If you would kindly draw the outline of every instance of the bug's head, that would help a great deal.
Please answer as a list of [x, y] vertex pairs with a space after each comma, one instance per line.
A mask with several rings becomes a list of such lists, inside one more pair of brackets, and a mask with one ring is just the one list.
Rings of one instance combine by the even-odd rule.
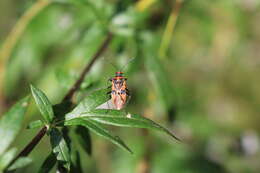
[[115, 73], [116, 78], [117, 77], [122, 77], [123, 76], [123, 72], [119, 72], [121, 71]]

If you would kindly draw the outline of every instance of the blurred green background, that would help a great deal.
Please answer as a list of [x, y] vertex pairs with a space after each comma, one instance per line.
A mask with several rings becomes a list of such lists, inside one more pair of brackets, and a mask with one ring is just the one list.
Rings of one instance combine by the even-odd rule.
[[[125, 0], [38, 0], [5, 0], [0, 2], [0, 38], [1, 48], [0, 66], [1, 76], [0, 113], [4, 112], [21, 97], [29, 94], [29, 84], [31, 83], [42, 89], [54, 103], [59, 103], [63, 97], [78, 77], [81, 71], [91, 58], [106, 37], [108, 30], [115, 34], [113, 39], [105, 53], [94, 65], [84, 81], [80, 90], [75, 97], [75, 101], [79, 100], [87, 94], [96, 89], [102, 88], [108, 85], [107, 79], [113, 76], [115, 71], [124, 66], [131, 57], [135, 58], [124, 70], [132, 96], [127, 108], [131, 112], [138, 113], [166, 126], [184, 142], [176, 142], [163, 134], [146, 130], [123, 128], [111, 128], [134, 150], [134, 155], [129, 154], [105, 140], [92, 134], [93, 154], [90, 158], [85, 152], [81, 151], [83, 172], [114, 173], [174, 173], [206, 173], [211, 172], [222, 173], [260, 173], [260, 141], [259, 137], [260, 129], [260, 82], [259, 78], [260, 70], [260, 0], [162, 0], [141, 0], [137, 1]], [[30, 155], [34, 160], [33, 164], [17, 172], [36, 172], [51, 149], [47, 138], [44, 138]], [[23, 130], [13, 145], [21, 149], [26, 145], [38, 130]], [[40, 115], [33, 103], [27, 113], [24, 128], [30, 121], [39, 119]], [[14, 28], [16, 33], [22, 31], [15, 41], [13, 48], [6, 46], [6, 40]], [[116, 70], [112, 64], [118, 66]]]

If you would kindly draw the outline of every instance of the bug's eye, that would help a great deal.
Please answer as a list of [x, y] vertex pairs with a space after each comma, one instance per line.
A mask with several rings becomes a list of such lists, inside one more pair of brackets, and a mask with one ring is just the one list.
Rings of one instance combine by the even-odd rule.
[[121, 90], [121, 94], [126, 94], [126, 90]]
[[115, 94], [116, 92], [117, 91], [113, 90], [112, 89], [111, 94]]

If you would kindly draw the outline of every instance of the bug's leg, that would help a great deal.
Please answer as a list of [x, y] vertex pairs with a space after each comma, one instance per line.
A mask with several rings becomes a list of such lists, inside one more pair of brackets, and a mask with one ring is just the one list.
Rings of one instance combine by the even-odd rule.
[[130, 92], [128, 88], [125, 89], [126, 91], [127, 96], [130, 96]]
[[108, 82], [112, 82], [112, 78], [110, 78], [109, 77]]
[[110, 78], [107, 80], [107, 84], [109, 85], [110, 88], [111, 86], [112, 78]]
[[112, 83], [112, 78], [109, 78], [107, 81], [107, 87], [108, 85], [107, 89], [108, 89], [112, 88], [111, 81]]

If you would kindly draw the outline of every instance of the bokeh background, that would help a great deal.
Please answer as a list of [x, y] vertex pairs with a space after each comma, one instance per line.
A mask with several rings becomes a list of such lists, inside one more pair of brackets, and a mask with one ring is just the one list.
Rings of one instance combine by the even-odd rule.
[[[152, 131], [127, 128], [110, 128], [127, 143], [134, 152], [134, 155], [130, 155], [104, 139], [92, 134], [93, 155], [89, 157], [82, 149], [80, 153], [82, 158], [81, 162], [84, 172], [99, 173], [144, 173], [148, 172], [157, 173], [226, 173], [260, 173], [260, 141], [259, 137], [260, 129], [260, 19], [260, 0], [161, 0], [141, 0], [137, 1], [123, 0], [2, 0], [0, 3], [0, 42], [1, 46], [0, 69], [1, 76], [0, 85], [0, 113], [5, 112], [11, 105], [24, 96], [29, 94], [29, 84], [31, 83], [42, 89], [48, 96], [53, 104], [59, 103], [63, 97], [78, 77], [81, 71], [91, 58], [106, 37], [108, 30], [115, 34], [113, 39], [105, 53], [94, 65], [82, 84], [81, 89], [74, 98], [76, 102], [91, 91], [108, 86], [107, 79], [113, 76], [115, 71], [122, 68], [128, 78], [128, 84], [132, 94], [127, 110], [150, 118], [169, 128], [175, 134], [182, 139], [182, 143], [174, 141], [166, 135]], [[35, 162], [17, 172], [36, 172], [51, 149], [48, 138], [44, 138], [30, 156]], [[24, 128], [13, 145], [22, 149], [38, 131]], [[26, 116], [24, 127], [31, 121], [41, 118], [33, 102], [32, 102]], [[126, 63], [134, 57], [133, 61]]]

